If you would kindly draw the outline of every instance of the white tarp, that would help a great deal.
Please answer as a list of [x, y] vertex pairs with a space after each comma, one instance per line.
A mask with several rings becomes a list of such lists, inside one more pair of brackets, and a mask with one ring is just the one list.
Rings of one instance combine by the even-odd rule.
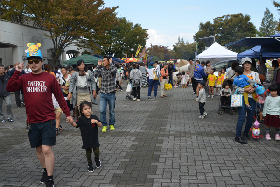
[[227, 49], [226, 47], [222, 46], [216, 42], [209, 47], [209, 48], [198, 55], [196, 57], [197, 59], [206, 58], [237, 58], [237, 53]]

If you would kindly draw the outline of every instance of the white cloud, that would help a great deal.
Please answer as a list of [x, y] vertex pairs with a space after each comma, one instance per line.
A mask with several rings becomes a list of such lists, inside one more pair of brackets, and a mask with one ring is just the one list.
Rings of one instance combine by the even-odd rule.
[[149, 47], [152, 43], [152, 45], [158, 45], [167, 46], [171, 49], [173, 49], [173, 45], [177, 42], [178, 42], [178, 38], [179, 36], [184, 39], [185, 43], [187, 41], [191, 43], [192, 41], [193, 43], [193, 37], [195, 33], [181, 33], [175, 36], [173, 35], [162, 34], [158, 34], [156, 30], [152, 29], [150, 29], [147, 31], [149, 35], [149, 39], [147, 40], [147, 44], [145, 44]]

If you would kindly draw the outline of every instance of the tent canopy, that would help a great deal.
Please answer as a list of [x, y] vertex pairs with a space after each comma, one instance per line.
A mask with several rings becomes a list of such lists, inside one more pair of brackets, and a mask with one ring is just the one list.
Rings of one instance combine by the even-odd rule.
[[100, 60], [100, 58], [86, 54], [79, 56], [75, 58], [72, 58], [68, 60], [63, 62], [64, 65], [72, 65], [77, 64], [77, 61], [81, 59], [83, 60], [85, 64], [92, 64], [96, 65], [98, 64], [98, 60]]
[[271, 36], [265, 37], [247, 37], [236, 42], [231, 43], [224, 45], [227, 46], [232, 46], [230, 45], [237, 46], [251, 46], [262, 45], [271, 44], [275, 44], [280, 42], [280, 33], [278, 33], [276, 34]]
[[229, 50], [223, 46], [222, 46], [216, 42], [212, 44], [208, 49], [204, 51], [200, 54], [195, 57], [198, 58], [228, 58], [237, 58], [237, 53], [230, 50]]
[[259, 45], [257, 46], [256, 46], [239, 54], [237, 55], [237, 59], [241, 59], [246, 57], [253, 58], [260, 58], [261, 46]]

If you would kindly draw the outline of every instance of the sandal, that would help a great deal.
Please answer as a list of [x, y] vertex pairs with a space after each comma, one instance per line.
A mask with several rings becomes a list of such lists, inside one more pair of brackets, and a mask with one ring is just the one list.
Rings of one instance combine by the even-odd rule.
[[58, 128], [56, 128], [56, 135], [58, 135]]
[[58, 129], [60, 129], [58, 130], [62, 132], [63, 130], [61, 124]]

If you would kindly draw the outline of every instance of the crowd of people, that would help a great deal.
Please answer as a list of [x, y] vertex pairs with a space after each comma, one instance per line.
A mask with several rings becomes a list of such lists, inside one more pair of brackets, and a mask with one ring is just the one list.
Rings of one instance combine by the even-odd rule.
[[[180, 72], [176, 69], [174, 64], [160, 64], [154, 62], [135, 64], [114, 65], [111, 58], [105, 56], [103, 60], [99, 60], [97, 65], [87, 70], [83, 60], [78, 60], [76, 69], [71, 66], [64, 67], [57, 65], [52, 72], [50, 64], [43, 64], [42, 56], [29, 54], [28, 63], [25, 70], [23, 64], [16, 63], [5, 70], [4, 66], [0, 66], [0, 83], [2, 87], [0, 98], [1, 115], [3, 115], [2, 122], [8, 121], [13, 122], [13, 114], [11, 108], [10, 92], [14, 92], [17, 107], [26, 106], [28, 136], [31, 147], [36, 149], [37, 156], [43, 168], [42, 183], [49, 187], [54, 185], [53, 174], [55, 159], [52, 146], [56, 144], [56, 135], [63, 130], [60, 121], [61, 114], [64, 113], [68, 122], [74, 127], [80, 128], [82, 138], [88, 164], [88, 171], [93, 173], [94, 169], [91, 155], [94, 151], [96, 169], [101, 167], [101, 162], [99, 158], [99, 152], [98, 127], [102, 127], [102, 132], [106, 133], [108, 125], [111, 131], [115, 131], [115, 103], [117, 90], [123, 91], [122, 85], [126, 80], [127, 88], [131, 87], [132, 100], [140, 102], [140, 89], [148, 86], [147, 96], [148, 100], [157, 99], [157, 92], [160, 86], [160, 98], [168, 97], [167, 84], [171, 84], [176, 88], [180, 86], [184, 88], [191, 84], [198, 103], [199, 113], [199, 119], [206, 118], [207, 114], [204, 108], [206, 104], [206, 98], [213, 98], [215, 90], [222, 104], [231, 105], [230, 96], [236, 92], [244, 95], [243, 105], [237, 108], [238, 112], [235, 141], [244, 145], [250, 139], [249, 132], [256, 114], [256, 107], [260, 108], [260, 116], [266, 126], [266, 139], [271, 140], [269, 133], [269, 127], [276, 127], [275, 140], [280, 140], [280, 121], [279, 117], [280, 109], [279, 89], [280, 81], [279, 63], [275, 61], [271, 62], [274, 68], [273, 78], [266, 93], [262, 95], [256, 95], [254, 84], [260, 84], [265, 81], [266, 71], [262, 60], [258, 68], [252, 70], [253, 61], [249, 58], [242, 58], [241, 65], [235, 61], [230, 69], [218, 71], [218, 76], [214, 75], [215, 70], [209, 60], [205, 63], [198, 60], [189, 59], [189, 65], [187, 71]], [[92, 114], [92, 104], [99, 105], [100, 118]], [[5, 100], [7, 111], [7, 119], [3, 113], [2, 104]], [[106, 113], [107, 103], [109, 107], [109, 121], [106, 120]], [[241, 132], [246, 117], [246, 122], [243, 136]], [[95, 100], [99, 94], [99, 103]], [[22, 93], [22, 99], [19, 98]]]

